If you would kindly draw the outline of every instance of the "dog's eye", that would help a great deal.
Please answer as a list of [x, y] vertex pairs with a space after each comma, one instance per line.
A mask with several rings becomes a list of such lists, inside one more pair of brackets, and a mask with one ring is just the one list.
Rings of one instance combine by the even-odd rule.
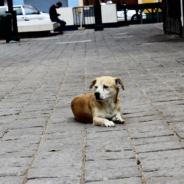
[[108, 89], [108, 86], [104, 85], [104, 89]]
[[99, 87], [95, 86], [96, 89]]

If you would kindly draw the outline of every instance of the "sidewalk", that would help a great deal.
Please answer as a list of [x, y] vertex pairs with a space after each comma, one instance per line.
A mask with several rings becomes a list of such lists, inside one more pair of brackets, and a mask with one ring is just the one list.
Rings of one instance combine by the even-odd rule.
[[[175, 184], [184, 183], [184, 125], [184, 40], [177, 37], [164, 35], [160, 24], [138, 25], [109, 29], [97, 32], [90, 30], [67, 32], [61, 35], [51, 37], [22, 39], [20, 43], [10, 44], [5, 44], [5, 41], [0, 41], [0, 151], [0, 184], [86, 184]], [[88, 89], [93, 78], [108, 75], [122, 78], [125, 86], [125, 91], [120, 91], [120, 95], [125, 124], [116, 126], [115, 128], [95, 127], [90, 124], [76, 122], [71, 111], [70, 104], [75, 95], [92, 92]]]

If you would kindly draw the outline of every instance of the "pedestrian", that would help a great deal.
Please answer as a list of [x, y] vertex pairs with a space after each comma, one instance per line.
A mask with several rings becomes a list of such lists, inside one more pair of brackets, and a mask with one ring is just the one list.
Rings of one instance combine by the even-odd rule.
[[59, 26], [56, 30], [55, 28], [55, 31], [59, 31], [62, 35], [63, 34], [63, 30], [65, 30], [65, 28], [66, 22], [59, 19], [59, 18], [57, 17], [61, 15], [57, 13], [56, 8], [58, 8], [62, 7], [62, 3], [60, 2], [57, 3], [52, 5], [49, 10], [50, 18], [50, 19], [52, 22], [56, 22], [60, 24], [60, 28]]

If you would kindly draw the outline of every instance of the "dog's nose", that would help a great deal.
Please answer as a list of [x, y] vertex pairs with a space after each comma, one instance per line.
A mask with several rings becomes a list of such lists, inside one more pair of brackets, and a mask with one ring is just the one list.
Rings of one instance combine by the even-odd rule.
[[95, 97], [96, 99], [100, 99], [100, 93], [99, 92], [95, 92]]

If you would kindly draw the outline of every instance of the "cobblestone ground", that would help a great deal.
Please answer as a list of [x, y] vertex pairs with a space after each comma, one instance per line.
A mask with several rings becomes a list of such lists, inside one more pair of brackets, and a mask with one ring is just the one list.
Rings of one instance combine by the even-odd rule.
[[[0, 143], [0, 184], [82, 184], [86, 183], [97, 184], [184, 184], [184, 128], [183, 124], [184, 120], [184, 40], [180, 38], [171, 36], [165, 36], [160, 28], [161, 24], [150, 25], [140, 25], [109, 29], [97, 32], [90, 30], [67, 32], [63, 35], [41, 38], [22, 39], [20, 43], [10, 44], [0, 41]], [[89, 92], [88, 88], [93, 78], [106, 75], [123, 78], [125, 90], [120, 92], [123, 114], [125, 121], [125, 125], [118, 125], [114, 128], [94, 127], [90, 124], [83, 124], [75, 121], [70, 108], [70, 102], [76, 95]]]

